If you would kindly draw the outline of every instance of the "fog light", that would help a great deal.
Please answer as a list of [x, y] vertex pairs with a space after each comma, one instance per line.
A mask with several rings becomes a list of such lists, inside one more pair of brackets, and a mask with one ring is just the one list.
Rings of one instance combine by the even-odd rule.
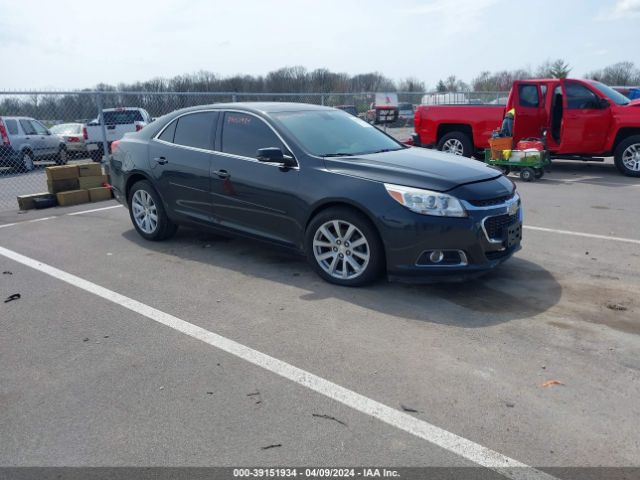
[[439, 250], [433, 250], [429, 256], [430, 261], [433, 263], [439, 263], [443, 260], [444, 256], [443, 252]]

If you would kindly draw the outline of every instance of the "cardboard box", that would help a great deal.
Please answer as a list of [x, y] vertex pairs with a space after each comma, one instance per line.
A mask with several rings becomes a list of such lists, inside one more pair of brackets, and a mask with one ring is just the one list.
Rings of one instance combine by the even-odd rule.
[[17, 200], [20, 210], [29, 210], [35, 208], [35, 199], [38, 198], [49, 199], [53, 199], [56, 197], [50, 193], [45, 192], [43, 193], [39, 193], [35, 194], [18, 196]]
[[49, 193], [54, 194], [65, 191], [76, 190], [79, 188], [79, 181], [76, 177], [72, 179], [52, 180], [47, 180], [47, 184]]
[[96, 188], [92, 188], [88, 189], [90, 201], [93, 202], [107, 200], [112, 197], [112, 193], [110, 188], [106, 187], [100, 187]]
[[101, 187], [103, 186], [103, 183], [108, 182], [108, 177], [105, 175], [98, 175], [100, 176], [95, 176], [79, 177], [79, 184], [78, 189], [87, 189]]
[[102, 169], [102, 165], [99, 163], [89, 163], [85, 164], [78, 164], [79, 176], [82, 177], [87, 177], [100, 176], [103, 174]]
[[61, 166], [52, 166], [46, 168], [46, 172], [47, 180], [56, 180], [73, 179], [79, 177], [79, 171], [77, 165], [65, 165]]
[[74, 190], [70, 191], [62, 192], [56, 194], [59, 206], [67, 206], [80, 204], [89, 202], [89, 194], [87, 190]]

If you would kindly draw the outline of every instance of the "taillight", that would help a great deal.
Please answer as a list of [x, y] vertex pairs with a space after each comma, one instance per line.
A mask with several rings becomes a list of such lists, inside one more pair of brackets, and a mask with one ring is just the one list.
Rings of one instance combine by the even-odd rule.
[[4, 123], [2, 119], [0, 117], [0, 137], [2, 140], [3, 145], [10, 145], [10, 140], [8, 136], [8, 132], [7, 131]]
[[414, 129], [416, 132], [419, 127], [420, 127], [421, 113], [419, 109], [417, 109], [414, 114]]
[[87, 140], [88, 138], [88, 132], [86, 127], [83, 127], [82, 131], [84, 140]]
[[120, 142], [120, 140], [116, 140], [111, 143], [111, 154], [116, 153], [117, 150], [119, 146]]

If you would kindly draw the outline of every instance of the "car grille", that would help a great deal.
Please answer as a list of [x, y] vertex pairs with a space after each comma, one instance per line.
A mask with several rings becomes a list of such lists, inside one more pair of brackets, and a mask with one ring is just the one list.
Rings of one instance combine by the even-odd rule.
[[487, 236], [492, 240], [499, 240], [503, 239], [504, 229], [508, 226], [516, 222], [518, 219], [517, 215], [513, 215], [503, 214], [505, 215], [492, 216], [487, 218], [484, 222], [484, 226]]
[[480, 207], [492, 206], [499, 205], [513, 198], [516, 193], [512, 193], [512, 194], [491, 199], [479, 200], [468, 200], [469, 203], [475, 206]]

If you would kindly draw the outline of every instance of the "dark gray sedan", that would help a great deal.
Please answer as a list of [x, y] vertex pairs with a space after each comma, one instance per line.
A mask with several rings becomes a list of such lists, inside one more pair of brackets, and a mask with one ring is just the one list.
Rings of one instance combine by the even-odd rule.
[[129, 208], [133, 227], [147, 240], [163, 240], [173, 235], [181, 223], [257, 238], [304, 253], [321, 278], [336, 284], [354, 286], [371, 282], [385, 272], [391, 278], [420, 281], [446, 276], [469, 277], [491, 270], [520, 248], [522, 214], [514, 184], [499, 172], [475, 160], [404, 145], [368, 123], [337, 109], [303, 104], [275, 103], [236, 103], [194, 107], [163, 116], [139, 132], [127, 135], [112, 146], [111, 177], [116, 197]]

